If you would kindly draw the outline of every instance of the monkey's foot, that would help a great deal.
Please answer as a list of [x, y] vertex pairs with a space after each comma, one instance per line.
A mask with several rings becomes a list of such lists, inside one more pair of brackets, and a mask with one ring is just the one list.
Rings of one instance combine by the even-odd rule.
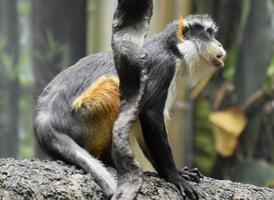
[[201, 179], [204, 177], [198, 169], [198, 168], [187, 169], [189, 168], [187, 167], [182, 168], [184, 169], [179, 170], [179, 174], [185, 179], [189, 181], [195, 182], [198, 183], [200, 182], [200, 178]]
[[134, 180], [125, 182], [119, 185], [117, 189], [113, 195], [111, 199], [112, 200], [132, 200], [136, 198], [137, 194], [141, 187], [142, 183], [142, 178], [139, 178]]
[[187, 182], [185, 178], [184, 178], [179, 174], [177, 174], [177, 175], [169, 177], [168, 180], [170, 182], [174, 184], [179, 190], [184, 199], [187, 197], [192, 200], [197, 200], [199, 199], [198, 194], [192, 186]]

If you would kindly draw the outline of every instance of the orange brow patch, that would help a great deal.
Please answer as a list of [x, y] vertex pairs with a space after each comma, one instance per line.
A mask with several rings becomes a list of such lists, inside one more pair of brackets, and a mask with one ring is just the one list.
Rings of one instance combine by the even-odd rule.
[[179, 24], [177, 34], [177, 39], [181, 42], [183, 42], [184, 41], [183, 32], [186, 26], [186, 22], [181, 15], [179, 19]]

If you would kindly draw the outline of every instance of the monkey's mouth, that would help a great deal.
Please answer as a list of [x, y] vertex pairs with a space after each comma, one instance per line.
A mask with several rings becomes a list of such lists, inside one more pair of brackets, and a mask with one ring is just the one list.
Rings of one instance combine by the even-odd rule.
[[223, 67], [224, 65], [224, 55], [222, 54], [220, 54], [218, 55], [212, 59], [212, 64], [216, 67]]

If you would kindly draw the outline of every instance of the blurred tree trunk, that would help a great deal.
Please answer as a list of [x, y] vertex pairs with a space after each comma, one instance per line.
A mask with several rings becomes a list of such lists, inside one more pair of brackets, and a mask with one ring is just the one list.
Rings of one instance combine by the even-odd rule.
[[[32, 0], [31, 22], [32, 40], [33, 57], [32, 61], [36, 87], [36, 96], [40, 94], [47, 83], [59, 72], [66, 67], [72, 64], [85, 55], [86, 49], [86, 12], [87, 4], [86, 0], [46, 0], [48, 1], [40, 0]], [[40, 158], [44, 158], [44, 156], [37, 146], [36, 152], [36, 156]]]
[[19, 103], [20, 89], [18, 77], [18, 69], [19, 47], [18, 23], [17, 0], [0, 0], [0, 44], [1, 42], [0, 49], [1, 54], [0, 57], [0, 78], [1, 82], [0, 87], [0, 157], [17, 157], [18, 151], [18, 134], [19, 112]]
[[[251, 0], [250, 11], [242, 42], [242, 46], [240, 46], [240, 53], [237, 61], [235, 79], [236, 92], [239, 104], [243, 105], [250, 96], [262, 88], [263, 82], [266, 78], [266, 73], [273, 57], [273, 44], [274, 42], [272, 25], [273, 11], [273, 4], [271, 0], [263, 0], [259, 1], [255, 0]], [[262, 122], [262, 115], [263, 110], [258, 110], [257, 112], [253, 112], [248, 116], [249, 120], [248, 126], [242, 136], [242, 146], [245, 156], [249, 159], [253, 157], [253, 152], [260, 151], [258, 148], [256, 151], [256, 143], [260, 137], [265, 137], [263, 131], [258, 128]], [[271, 124], [266, 125], [271, 127]]]
[[[273, 41], [272, 24], [273, 11], [272, 2], [269, 0], [256, 1], [258, 0], [240, 1], [236, 2], [223, 0], [228, 3], [226, 6], [221, 6], [224, 10], [228, 10], [232, 14], [225, 17], [232, 20], [225, 20], [223, 17], [219, 18], [224, 20], [221, 24], [221, 31], [224, 28], [220, 33], [224, 43], [229, 51], [228, 60], [232, 52], [235, 58], [230, 68], [235, 67], [234, 82], [235, 91], [237, 98], [237, 102], [233, 102], [228, 98], [225, 99], [219, 109], [221, 109], [229, 105], [235, 104], [243, 106], [249, 97], [262, 87], [266, 76], [266, 72], [271, 62], [273, 54]], [[241, 137], [241, 142], [240, 147], [242, 155], [246, 159], [252, 159], [253, 155], [253, 152], [259, 152], [259, 149], [255, 150], [256, 146], [256, 142], [261, 137], [265, 137], [264, 132], [258, 128], [262, 122], [261, 117], [262, 110], [258, 110], [247, 116], [249, 121], [247, 127]], [[216, 178], [220, 178], [230, 174], [232, 168], [238, 161], [236, 155], [226, 158], [218, 155], [212, 170], [212, 176]], [[230, 21], [239, 21], [235, 24], [230, 24]], [[221, 73], [218, 79], [224, 80]], [[234, 11], [238, 9], [238, 13]], [[238, 150], [238, 156], [240, 151]], [[233, 5], [236, 7], [231, 7]], [[218, 11], [220, 13], [224, 12]]]
[[111, 49], [111, 38], [112, 28], [111, 24], [113, 16], [114, 8], [116, 8], [117, 1], [101, 0], [89, 0], [88, 3], [88, 46], [87, 50], [89, 55], [90, 54], [95, 53], [103, 51], [110, 51]]
[[[235, 79], [236, 91], [238, 98], [240, 104], [244, 103], [247, 98], [251, 95], [257, 90], [261, 88], [263, 81], [266, 77], [266, 73], [267, 69], [270, 65], [273, 54], [273, 44], [272, 21], [273, 13], [270, 0], [251, 0], [251, 4], [250, 11], [246, 27], [244, 31], [244, 35], [240, 49], [240, 53], [238, 59], [236, 70]], [[255, 74], [256, 78], [253, 78]]]

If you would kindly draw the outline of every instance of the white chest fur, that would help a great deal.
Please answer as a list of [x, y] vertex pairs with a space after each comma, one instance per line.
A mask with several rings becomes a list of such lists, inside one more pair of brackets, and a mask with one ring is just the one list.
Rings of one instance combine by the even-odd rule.
[[170, 115], [171, 109], [172, 107], [176, 97], [177, 91], [176, 93], [177, 86], [176, 88], [176, 83], [177, 83], [179, 78], [182, 78], [182, 71], [181, 62], [178, 62], [176, 66], [176, 69], [173, 77], [169, 87], [168, 92], [167, 98], [165, 104], [164, 113], [164, 117], [165, 121], [170, 119], [171, 117], [171, 113]]
[[[185, 43], [178, 44], [178, 48], [180, 52], [184, 55], [182, 59], [178, 60], [176, 66], [176, 70], [170, 84], [164, 110], [164, 115], [165, 121], [171, 118], [171, 116], [170, 112], [175, 100], [177, 92], [176, 91], [181, 88], [189, 88], [193, 87], [201, 80], [206, 77], [211, 75], [217, 69], [210, 64], [201, 56], [199, 54], [193, 43], [183, 42]], [[176, 87], [177, 82], [182, 83], [181, 87]]]

